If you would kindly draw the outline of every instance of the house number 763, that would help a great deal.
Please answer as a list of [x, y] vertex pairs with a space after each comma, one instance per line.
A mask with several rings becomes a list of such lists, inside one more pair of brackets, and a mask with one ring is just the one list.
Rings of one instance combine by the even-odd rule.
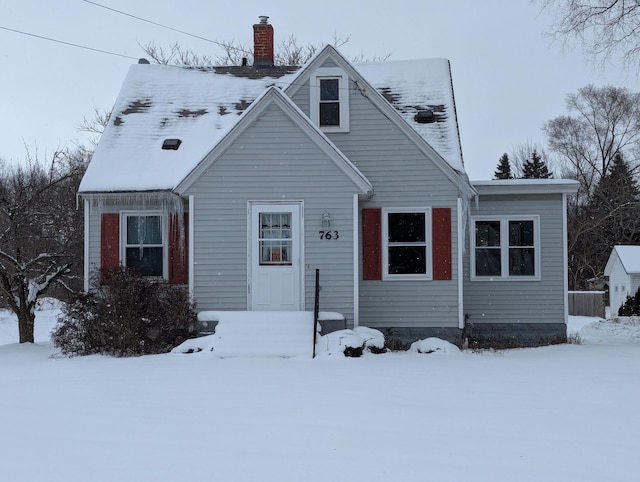
[[330, 240], [334, 239], [335, 240], [339, 239], [339, 232], [337, 231], [319, 231], [320, 239], [323, 240]]

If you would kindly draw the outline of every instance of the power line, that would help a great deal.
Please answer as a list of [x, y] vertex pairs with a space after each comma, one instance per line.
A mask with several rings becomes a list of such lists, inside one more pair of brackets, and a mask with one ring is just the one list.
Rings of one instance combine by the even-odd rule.
[[112, 55], [135, 60], [139, 60], [135, 57], [126, 55], [100, 49], [89, 47], [73, 43], [47, 37], [23, 31], [2, 26], [0, 26], [0, 30], [1, 29], [20, 34], [37, 38], [66, 45], [101, 53]]
[[176, 32], [195, 38], [215, 44], [222, 47], [228, 47], [225, 44], [181, 30], [156, 22], [134, 15], [97, 3], [89, 0], [84, 0], [85, 2], [120, 14], [157, 26]]

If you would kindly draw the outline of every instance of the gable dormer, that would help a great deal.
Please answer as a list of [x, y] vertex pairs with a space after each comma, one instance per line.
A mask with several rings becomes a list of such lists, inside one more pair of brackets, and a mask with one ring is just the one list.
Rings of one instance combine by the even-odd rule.
[[336, 66], [323, 67], [313, 71], [309, 80], [310, 117], [313, 123], [319, 127], [323, 132], [348, 132], [350, 123], [349, 108], [349, 77], [344, 70]]

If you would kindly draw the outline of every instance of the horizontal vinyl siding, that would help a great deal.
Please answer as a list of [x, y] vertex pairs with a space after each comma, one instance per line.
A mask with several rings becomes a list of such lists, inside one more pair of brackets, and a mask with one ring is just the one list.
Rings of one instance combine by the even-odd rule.
[[[330, 138], [347, 156], [374, 186], [374, 197], [369, 201], [361, 204], [360, 208], [393, 207], [451, 207], [452, 224], [452, 281], [382, 281], [372, 280], [360, 281], [360, 325], [375, 327], [458, 327], [457, 242], [456, 210], [458, 193], [457, 188], [432, 161], [426, 158], [411, 141], [350, 82], [350, 133], [328, 133]], [[309, 113], [309, 87], [304, 85], [296, 94], [294, 100], [301, 109]], [[360, 246], [360, 259], [362, 259], [362, 246]]]
[[[247, 310], [248, 264], [248, 201], [303, 202], [305, 308], [312, 311], [314, 302], [315, 269], [319, 268], [322, 288], [320, 298], [321, 310], [342, 312], [348, 319], [353, 320], [353, 225], [352, 214], [353, 196], [357, 191], [353, 184], [337, 166], [285, 115], [277, 108], [271, 107], [240, 136], [191, 187], [188, 194], [194, 195], [195, 204], [194, 271], [195, 296], [199, 310]], [[320, 240], [321, 220], [325, 211], [331, 215], [331, 231], [340, 231], [339, 240]]]
[[469, 256], [465, 257], [464, 311], [470, 323], [564, 323], [564, 274], [563, 231], [562, 194], [549, 195], [497, 196], [481, 196], [477, 208], [474, 202], [471, 207], [471, 215], [494, 215], [498, 216], [539, 215], [540, 245], [536, 253], [540, 258], [540, 281], [519, 281], [511, 279], [504, 281], [470, 280]]

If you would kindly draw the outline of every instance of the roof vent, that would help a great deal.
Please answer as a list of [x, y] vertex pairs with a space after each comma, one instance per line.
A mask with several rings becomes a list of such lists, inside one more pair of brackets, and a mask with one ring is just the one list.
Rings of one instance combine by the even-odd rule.
[[435, 119], [433, 111], [429, 109], [425, 110], [419, 110], [416, 114], [414, 118], [415, 122], [423, 124], [436, 122], [435, 121]]
[[164, 150], [178, 150], [178, 149], [182, 142], [180, 139], [165, 139], [163, 143], [162, 148]]
[[141, 58], [138, 60], [138, 64], [150, 64], [150, 62], [145, 58]]

